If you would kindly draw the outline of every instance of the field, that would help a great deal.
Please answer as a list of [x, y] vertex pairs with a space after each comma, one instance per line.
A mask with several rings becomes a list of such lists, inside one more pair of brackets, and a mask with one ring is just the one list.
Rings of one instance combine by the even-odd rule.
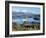
[[40, 30], [40, 24], [36, 24], [28, 25], [29, 24], [25, 25], [23, 24], [21, 25], [12, 25], [12, 31], [29, 31], [36, 30]]

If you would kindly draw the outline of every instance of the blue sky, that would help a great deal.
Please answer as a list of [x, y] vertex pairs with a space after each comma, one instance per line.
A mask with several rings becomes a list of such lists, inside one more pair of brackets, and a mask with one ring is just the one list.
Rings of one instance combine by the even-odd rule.
[[[24, 13], [26, 14], [27, 13], [37, 14], [40, 14], [40, 8], [38, 7], [13, 7], [12, 9], [12, 13], [21, 13], [19, 12]], [[13, 19], [15, 23], [15, 20], [16, 20], [17, 23], [22, 24], [24, 22], [23, 19], [24, 18], [19, 18], [17, 19]], [[29, 18], [28, 21], [33, 22], [31, 21], [39, 22], [39, 21], [32, 19], [34, 18]]]
[[38, 7], [13, 7], [12, 10], [12, 12], [15, 12], [20, 13], [18, 12], [28, 13], [39, 14], [40, 14], [40, 8]]

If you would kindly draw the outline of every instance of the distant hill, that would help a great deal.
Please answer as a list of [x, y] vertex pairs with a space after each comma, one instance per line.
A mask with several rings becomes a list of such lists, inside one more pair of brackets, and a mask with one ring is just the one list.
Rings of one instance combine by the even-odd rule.
[[[32, 14], [32, 13], [22, 13], [20, 12], [20, 13], [14, 13], [14, 12], [12, 13], [12, 22], [16, 22], [16, 23], [19, 23], [22, 24], [24, 21], [27, 21], [31, 23], [33, 22], [34, 23], [35, 22], [35, 23], [40, 23], [40, 14]], [[26, 19], [26, 18], [28, 18]], [[27, 19], [29, 19], [27, 20]]]

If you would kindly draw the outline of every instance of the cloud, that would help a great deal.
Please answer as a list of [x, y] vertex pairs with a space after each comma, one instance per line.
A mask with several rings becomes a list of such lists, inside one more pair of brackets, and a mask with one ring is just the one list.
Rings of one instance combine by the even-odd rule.
[[20, 13], [31, 13], [36, 14], [40, 14], [40, 8], [38, 7], [13, 7], [12, 11], [16, 13], [16, 12], [18, 13], [22, 12]]

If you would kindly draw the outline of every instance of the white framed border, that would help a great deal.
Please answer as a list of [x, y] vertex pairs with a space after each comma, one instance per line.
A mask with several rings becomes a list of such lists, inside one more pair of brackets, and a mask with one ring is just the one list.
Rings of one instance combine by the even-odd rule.
[[[9, 34], [12, 35], [16, 34], [14, 35], [19, 34], [28, 34], [39, 33], [43, 33], [43, 6], [41, 5], [33, 5], [29, 4], [31, 5], [23, 4], [14, 4], [10, 3], [9, 6]], [[12, 6], [16, 6], [27, 7], [39, 7], [40, 9], [40, 30], [28, 31], [12, 31]]]

